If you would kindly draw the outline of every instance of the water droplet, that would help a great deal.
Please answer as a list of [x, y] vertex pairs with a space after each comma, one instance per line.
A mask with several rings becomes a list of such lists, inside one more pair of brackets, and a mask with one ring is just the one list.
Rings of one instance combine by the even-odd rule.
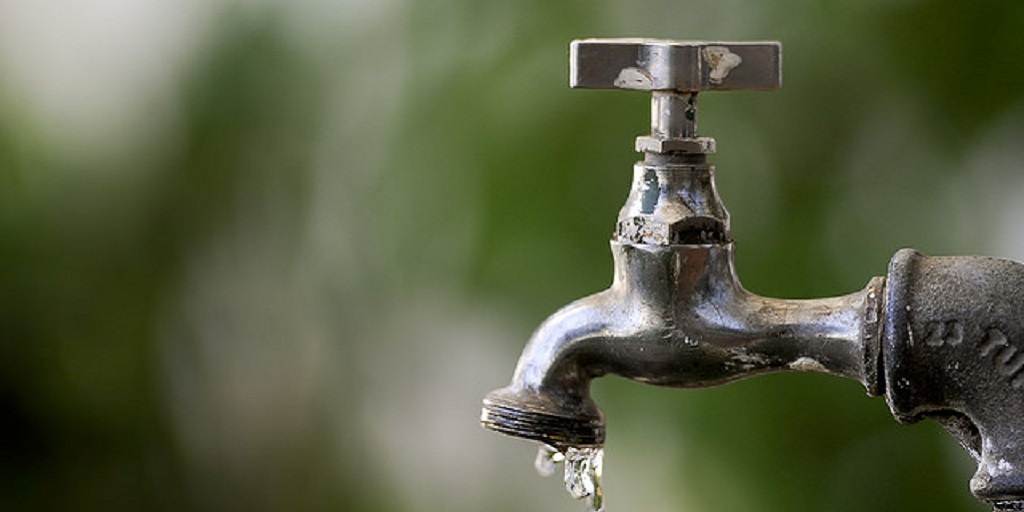
[[546, 477], [554, 474], [556, 468], [556, 464], [565, 461], [564, 456], [557, 449], [546, 444], [542, 444], [539, 448], [535, 461], [535, 469], [541, 476]]
[[602, 502], [602, 492], [600, 488], [600, 481], [603, 465], [603, 449], [598, 447], [585, 447], [581, 448], [569, 447], [565, 454], [566, 463], [565, 470], [565, 482], [567, 491], [576, 499], [591, 498], [591, 510], [596, 511], [601, 510]]
[[603, 492], [600, 484], [603, 467], [603, 449], [599, 447], [570, 447], [563, 453], [548, 445], [542, 444], [539, 449], [535, 462], [535, 467], [539, 474], [546, 476], [553, 474], [557, 463], [565, 462], [564, 475], [565, 488], [574, 499], [588, 499], [588, 512], [603, 512]]

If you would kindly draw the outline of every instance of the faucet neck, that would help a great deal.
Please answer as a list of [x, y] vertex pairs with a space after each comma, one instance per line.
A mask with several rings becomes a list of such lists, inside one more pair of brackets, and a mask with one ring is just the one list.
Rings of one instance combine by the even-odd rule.
[[731, 301], [741, 299], [749, 294], [743, 287], [735, 273], [733, 262], [734, 244], [677, 245], [668, 247], [647, 246], [611, 241], [615, 269], [612, 289], [625, 296], [632, 297], [648, 305], [658, 305], [674, 309], [709, 300], [711, 296], [717, 296], [719, 300], [727, 298]]

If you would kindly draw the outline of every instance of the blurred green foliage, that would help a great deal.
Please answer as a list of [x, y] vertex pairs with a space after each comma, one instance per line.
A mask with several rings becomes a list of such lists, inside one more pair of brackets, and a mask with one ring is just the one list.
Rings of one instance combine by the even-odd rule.
[[[404, 2], [238, 6], [217, 13], [168, 104], [146, 121], [157, 135], [78, 161], [0, 78], [0, 299], [3, 315], [0, 358], [0, 510], [470, 510], [470, 495], [497, 510], [522, 510], [525, 497], [513, 493], [509, 465], [529, 467], [530, 459], [500, 461], [487, 483], [439, 485], [483, 470], [385, 453], [374, 432], [397, 433], [412, 444], [474, 421], [477, 399], [508, 376], [487, 375], [441, 419], [441, 405], [411, 403], [408, 397], [448, 374], [474, 375], [468, 347], [505, 342], [467, 336], [431, 347], [429, 334], [459, 323], [458, 315], [414, 315], [412, 301], [465, 304], [463, 314], [500, 312], [514, 341], [497, 353], [512, 354], [540, 320], [565, 302], [606, 287], [611, 277], [607, 238], [630, 181], [632, 140], [648, 123], [645, 95], [567, 90], [567, 43], [578, 37], [646, 36], [685, 39], [778, 39], [785, 45], [785, 87], [778, 92], [702, 96], [701, 132], [718, 138], [718, 181], [739, 245], [737, 266], [747, 288], [767, 296], [808, 297], [843, 293], [863, 286], [901, 245], [932, 253], [984, 253], [994, 244], [987, 226], [1013, 197], [995, 193], [1022, 168], [979, 165], [978, 147], [1020, 129], [1024, 112], [1024, 3], [992, 0], [634, 2], [410, 0]], [[815, 375], [776, 375], [700, 392], [655, 389], [612, 378], [594, 384], [609, 421], [608, 499], [611, 509], [654, 507], [668, 500], [679, 510], [983, 510], [966, 491], [972, 463], [936, 425], [896, 426], [881, 399], [867, 399], [855, 384]], [[513, 442], [482, 433], [462, 441], [476, 450]], [[620, 501], [631, 478], [659, 495]], [[399, 476], [402, 465], [415, 466], [430, 494]], [[428, 401], [461, 394], [438, 384]], [[486, 366], [513, 369], [514, 359], [491, 359]], [[577, 503], [551, 502], [547, 510], [573, 510]]]

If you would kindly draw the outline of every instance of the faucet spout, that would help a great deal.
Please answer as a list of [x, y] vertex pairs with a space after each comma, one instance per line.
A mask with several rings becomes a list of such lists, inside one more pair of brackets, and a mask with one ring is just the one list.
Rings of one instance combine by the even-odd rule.
[[813, 371], [853, 378], [872, 390], [877, 376], [878, 312], [883, 278], [874, 278], [864, 290], [840, 297], [809, 300], [772, 299], [751, 294], [740, 285], [733, 267], [733, 244], [649, 246], [612, 241], [616, 277], [608, 290], [574, 302], [548, 318], [536, 331], [521, 356], [509, 387], [492, 392], [485, 400], [482, 416], [483, 426], [500, 432], [543, 442], [556, 447], [602, 445], [604, 438], [603, 416], [588, 393], [590, 380], [610, 373], [653, 385], [689, 388], [712, 387], [763, 373], [782, 371]]
[[491, 393], [485, 398], [481, 421], [485, 427], [502, 433], [538, 441], [563, 450], [570, 447], [603, 445], [605, 436], [603, 415], [590, 397], [589, 381], [603, 373], [600, 362], [603, 348], [616, 340], [620, 343], [637, 336], [631, 324], [637, 324], [622, 307], [626, 304], [614, 288], [579, 300], [564, 307], [542, 323], [534, 333], [520, 357], [510, 385]]

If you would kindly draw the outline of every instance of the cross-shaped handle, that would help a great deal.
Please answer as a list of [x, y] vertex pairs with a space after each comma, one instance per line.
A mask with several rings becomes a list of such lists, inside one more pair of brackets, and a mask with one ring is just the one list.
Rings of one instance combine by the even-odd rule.
[[781, 44], [777, 42], [697, 42], [645, 39], [585, 39], [572, 41], [570, 48], [570, 86], [574, 88], [643, 90], [652, 92], [652, 134], [637, 139], [637, 151], [660, 153], [714, 153], [714, 139], [696, 137], [696, 95], [702, 91], [749, 89], [754, 90], [773, 90], [781, 87]]
[[697, 42], [643, 39], [584, 39], [571, 42], [570, 53], [570, 85], [574, 88], [657, 90], [692, 92], [741, 89], [772, 90], [781, 87], [781, 44], [777, 42]]

